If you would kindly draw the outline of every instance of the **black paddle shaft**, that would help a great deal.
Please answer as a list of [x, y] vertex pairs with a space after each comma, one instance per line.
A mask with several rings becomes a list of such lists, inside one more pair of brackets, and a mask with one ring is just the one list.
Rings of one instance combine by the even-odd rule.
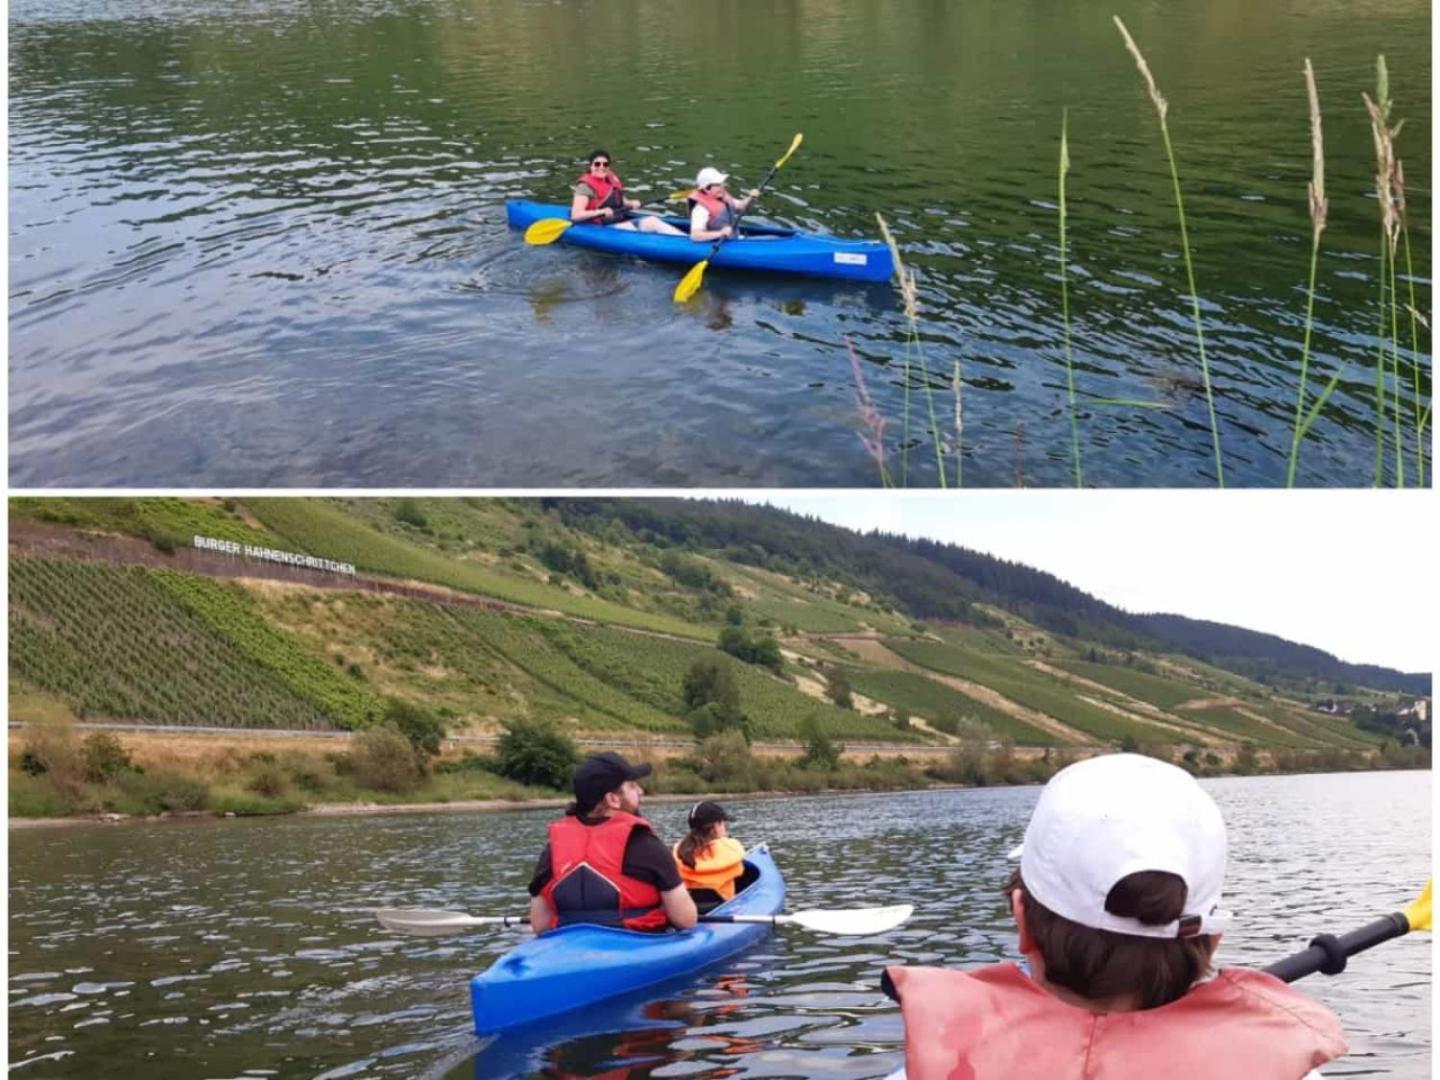
[[1410, 926], [1407, 917], [1400, 913], [1392, 913], [1341, 936], [1327, 934], [1316, 936], [1306, 949], [1267, 966], [1263, 970], [1288, 983], [1318, 971], [1330, 975], [1337, 974], [1345, 969], [1348, 957], [1409, 932]]
[[[707, 260], [712, 259], [720, 247], [726, 240], [736, 238], [739, 234], [741, 220], [749, 208], [737, 214], [732, 227], [732, 233], [730, 237], [721, 237], [714, 242], [710, 252], [707, 256]], [[780, 167], [780, 163], [776, 162], [767, 173], [756, 190], [762, 194]], [[759, 194], [751, 204], [758, 200]]]

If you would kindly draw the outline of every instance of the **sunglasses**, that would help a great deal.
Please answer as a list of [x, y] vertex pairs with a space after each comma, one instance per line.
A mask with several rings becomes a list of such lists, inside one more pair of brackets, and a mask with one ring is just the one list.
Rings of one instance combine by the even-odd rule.
[[597, 166], [604, 168], [608, 167], [610, 163], [604, 160], [595, 160], [590, 163], [592, 168]]

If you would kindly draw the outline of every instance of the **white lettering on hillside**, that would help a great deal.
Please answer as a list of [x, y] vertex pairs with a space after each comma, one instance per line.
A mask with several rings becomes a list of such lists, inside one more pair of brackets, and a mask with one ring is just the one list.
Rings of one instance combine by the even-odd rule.
[[259, 546], [239, 543], [234, 541], [195, 535], [192, 543], [196, 549], [212, 551], [343, 574], [356, 575], [356, 569], [353, 564], [297, 553], [281, 551]]

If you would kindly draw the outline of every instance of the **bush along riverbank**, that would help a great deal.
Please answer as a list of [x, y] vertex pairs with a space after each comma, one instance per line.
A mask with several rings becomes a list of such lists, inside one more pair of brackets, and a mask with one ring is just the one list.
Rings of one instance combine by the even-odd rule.
[[[109, 732], [79, 733], [65, 721], [31, 725], [10, 741], [9, 812], [11, 819], [174, 816], [204, 814], [231, 816], [287, 814], [322, 808], [422, 808], [474, 802], [520, 803], [568, 798], [570, 775], [582, 756], [571, 737], [551, 723], [510, 720], [493, 754], [441, 755], [441, 733], [422, 712], [401, 707], [382, 725], [355, 735], [346, 749], [253, 749], [241, 741], [209, 740], [202, 752], [165, 738], [140, 744]], [[810, 730], [802, 753], [788, 758], [756, 755], [742, 730], [731, 726], [699, 738], [692, 753], [659, 761], [646, 789], [656, 795], [787, 793], [918, 789], [936, 785], [984, 786], [1041, 783], [1084, 753], [1073, 751], [1020, 752], [1006, 743], [960, 746], [947, 755], [918, 760], [901, 755], [875, 756], [864, 762], [842, 761], [843, 747], [817, 728]], [[1126, 744], [1096, 750], [1128, 749], [1169, 760], [1200, 776], [1429, 768], [1429, 747], [1388, 745], [1373, 751], [1262, 751], [1243, 745], [1233, 752]]]

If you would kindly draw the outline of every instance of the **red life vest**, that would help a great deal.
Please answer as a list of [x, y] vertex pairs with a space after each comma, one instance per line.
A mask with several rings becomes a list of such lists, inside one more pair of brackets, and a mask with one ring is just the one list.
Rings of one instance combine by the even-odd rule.
[[[609, 220], [613, 222], [623, 220], [624, 216], [623, 184], [618, 176], [608, 171], [603, 179], [588, 172], [580, 177], [579, 182], [591, 188], [592, 194], [585, 208], [588, 212], [607, 207], [617, 211], [617, 216]], [[602, 219], [587, 219], [584, 224], [605, 224]]]
[[734, 224], [737, 217], [732, 200], [727, 196], [717, 198], [697, 189], [691, 192], [687, 198], [692, 206], [696, 204], [704, 207], [709, 215], [708, 229], [716, 230]]
[[1200, 1080], [1243, 1075], [1248, 1080], [1293, 1080], [1348, 1051], [1337, 1019], [1328, 1009], [1270, 975], [1248, 969], [1225, 969], [1170, 1004], [1147, 1010], [1099, 1014], [1065, 1003], [1031, 980], [1013, 963], [999, 963], [967, 972], [921, 967], [894, 967], [886, 971], [900, 998], [905, 1027], [907, 1080], [984, 1080], [991, 1077], [1032, 1077], [1056, 1080], [1150, 1080], [1155, 1077]]
[[669, 923], [656, 885], [625, 875], [622, 868], [626, 846], [634, 829], [654, 830], [644, 818], [618, 811], [595, 825], [584, 825], [578, 818], [568, 815], [548, 826], [552, 876], [541, 892], [556, 913], [558, 926], [578, 922], [620, 926], [640, 930], [662, 929]]

